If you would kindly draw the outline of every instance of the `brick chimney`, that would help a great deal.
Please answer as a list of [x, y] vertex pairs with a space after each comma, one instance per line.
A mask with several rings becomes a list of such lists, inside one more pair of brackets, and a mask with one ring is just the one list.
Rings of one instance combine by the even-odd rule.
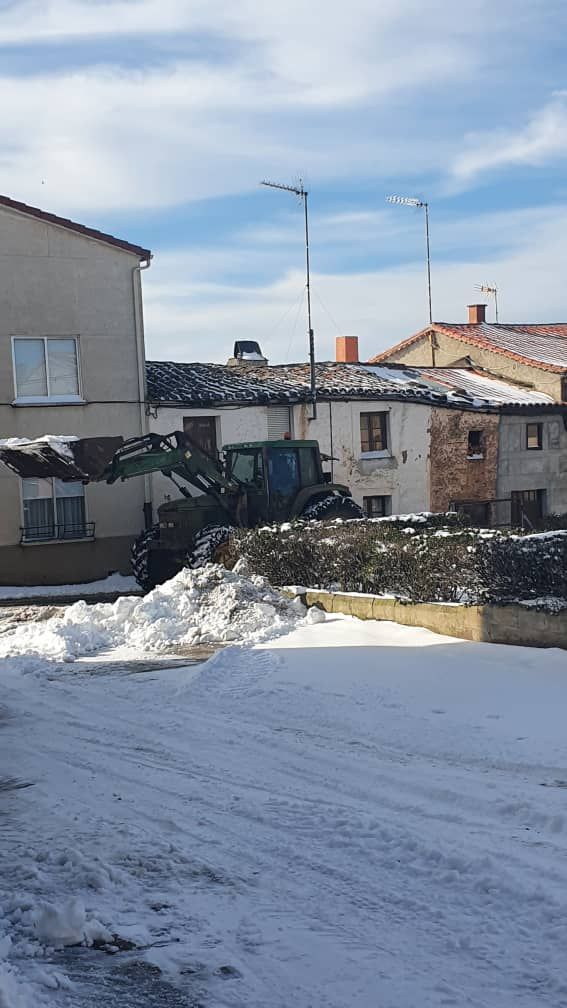
[[359, 359], [358, 336], [340, 336], [336, 338], [336, 362], [347, 363], [358, 363]]
[[485, 304], [472, 304], [467, 306], [468, 308], [468, 324], [481, 324], [485, 322], [486, 309], [487, 305]]

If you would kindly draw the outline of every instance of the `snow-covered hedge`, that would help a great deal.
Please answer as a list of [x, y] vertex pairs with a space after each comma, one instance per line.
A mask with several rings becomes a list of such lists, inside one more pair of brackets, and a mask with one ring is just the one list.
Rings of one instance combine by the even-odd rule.
[[463, 528], [455, 517], [437, 516], [433, 519], [413, 516], [402, 521], [375, 520], [315, 523], [298, 522], [249, 531], [237, 530], [233, 540], [234, 557], [244, 557], [252, 572], [261, 574], [274, 585], [302, 584], [307, 587], [394, 595], [413, 601], [428, 601], [477, 603], [537, 599], [548, 596], [567, 600], [567, 532], [549, 532], [530, 536], [513, 535], [497, 531]]

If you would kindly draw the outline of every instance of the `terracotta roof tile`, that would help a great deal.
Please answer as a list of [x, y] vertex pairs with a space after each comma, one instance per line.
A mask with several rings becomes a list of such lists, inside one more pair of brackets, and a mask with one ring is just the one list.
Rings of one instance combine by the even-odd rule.
[[0, 207], [4, 207], [37, 219], [72, 231], [81, 235], [118, 248], [135, 255], [142, 260], [148, 260], [151, 256], [151, 251], [142, 247], [98, 230], [73, 221], [14, 200], [6, 196], [0, 195]]
[[403, 350], [419, 341], [431, 330], [442, 333], [467, 344], [503, 355], [527, 365], [535, 366], [543, 370], [561, 373], [567, 370], [567, 323], [547, 324], [497, 324], [483, 323], [475, 324], [441, 323], [437, 322], [372, 358], [370, 362], [381, 362], [389, 359], [393, 353]]

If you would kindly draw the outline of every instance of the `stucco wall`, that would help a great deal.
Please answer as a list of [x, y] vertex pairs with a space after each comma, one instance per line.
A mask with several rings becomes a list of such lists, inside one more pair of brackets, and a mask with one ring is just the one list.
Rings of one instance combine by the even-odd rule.
[[[498, 496], [509, 498], [512, 491], [546, 489], [546, 510], [551, 513], [567, 513], [567, 437], [562, 418], [543, 414], [539, 416], [502, 416], [500, 428], [499, 451], [500, 456], [497, 487]], [[542, 423], [542, 450], [526, 450], [526, 422]]]
[[[137, 256], [0, 207], [0, 433], [0, 437], [36, 437], [46, 433], [85, 436], [115, 434], [127, 437], [142, 433], [139, 399], [138, 366], [132, 270], [138, 263]], [[81, 383], [85, 405], [12, 405], [15, 397], [12, 351], [12, 336], [78, 336]], [[96, 523], [96, 537], [128, 540], [143, 527], [144, 480], [138, 479], [124, 485], [86, 487], [87, 519]], [[20, 556], [22, 577], [40, 580], [45, 560], [41, 560], [41, 547], [18, 547], [22, 517], [20, 480], [0, 464], [0, 582], [11, 583]], [[75, 547], [77, 581], [92, 575], [89, 557], [97, 552], [80, 543]], [[50, 545], [50, 557], [56, 557], [58, 546]], [[2, 554], [2, 547], [17, 547], [8, 554]], [[65, 544], [66, 556], [75, 544]], [[57, 564], [53, 564], [53, 578], [57, 580]]]
[[[311, 406], [293, 406], [293, 433], [296, 438], [318, 440], [323, 452], [334, 455], [340, 460], [333, 464], [335, 481], [344, 483], [350, 487], [356, 500], [361, 504], [364, 496], [392, 496], [392, 513], [422, 510], [428, 507], [429, 497], [428, 468], [428, 432], [430, 409], [426, 406], [393, 402], [357, 402], [319, 402], [317, 421], [310, 421]], [[237, 409], [185, 409], [159, 408], [157, 418], [150, 418], [150, 429], [163, 434], [183, 427], [183, 417], [188, 416], [214, 416], [217, 421], [217, 441], [218, 445], [249, 440], [261, 440], [267, 437], [268, 407], [260, 406]], [[382, 458], [363, 458], [360, 444], [360, 412], [388, 411], [389, 449]], [[152, 498], [155, 507], [167, 500], [179, 495], [169, 480], [158, 474], [152, 477]]]
[[[473, 345], [452, 338], [443, 333], [436, 332], [435, 366], [450, 366], [464, 357], [470, 357], [473, 362], [480, 367], [516, 382], [525, 383], [551, 396], [557, 401], [561, 402], [561, 375], [525, 365], [501, 354], [479, 348]], [[385, 361], [432, 367], [431, 345], [428, 338], [425, 334], [422, 339], [403, 350], [386, 355]]]
[[[495, 499], [497, 489], [498, 437], [499, 415], [434, 408], [431, 417], [430, 478], [431, 484], [431, 510], [436, 511], [446, 511], [453, 500], [472, 500], [483, 501]], [[468, 438], [470, 430], [481, 431], [483, 442], [482, 458], [469, 457]]]
[[[310, 422], [310, 406], [295, 407], [294, 427], [297, 436], [318, 439], [323, 451], [339, 460], [333, 464], [334, 479], [349, 486], [356, 501], [361, 505], [365, 496], [391, 496], [391, 513], [406, 513], [427, 509], [429, 504], [429, 489], [428, 466], [430, 408], [424, 405], [382, 401], [351, 401], [318, 404], [318, 419]], [[381, 459], [364, 456], [361, 450], [360, 427], [360, 413], [381, 411], [388, 412], [388, 450]]]

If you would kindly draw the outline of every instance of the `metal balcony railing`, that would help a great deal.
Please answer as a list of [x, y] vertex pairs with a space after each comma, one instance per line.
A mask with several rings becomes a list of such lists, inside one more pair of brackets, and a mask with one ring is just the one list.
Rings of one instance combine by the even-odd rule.
[[84, 539], [93, 539], [95, 531], [95, 522], [84, 522], [77, 524], [52, 524], [36, 526], [28, 526], [20, 529], [21, 533], [20, 543], [26, 543], [58, 541]]

